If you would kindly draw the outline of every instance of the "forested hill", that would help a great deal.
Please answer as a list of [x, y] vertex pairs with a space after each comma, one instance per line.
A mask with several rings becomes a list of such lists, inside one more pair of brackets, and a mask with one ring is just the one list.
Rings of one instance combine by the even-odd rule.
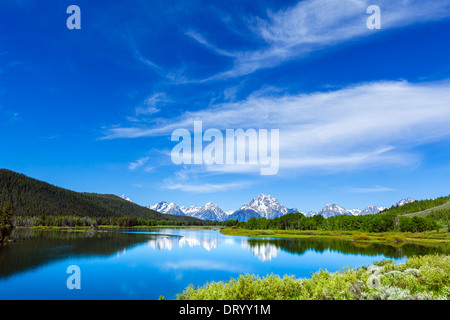
[[393, 206], [390, 208], [383, 211], [398, 215], [413, 216], [425, 216], [434, 213], [443, 211], [450, 212], [450, 196], [445, 196], [434, 199], [428, 199], [424, 200], [416, 201], [399, 206]]
[[402, 206], [394, 206], [380, 213], [371, 215], [338, 215], [325, 218], [321, 215], [316, 215], [307, 217], [300, 213], [292, 213], [272, 219], [260, 218], [250, 218], [247, 222], [229, 221], [225, 225], [232, 227], [253, 230], [284, 230], [288, 229], [299, 230], [349, 231], [376, 232], [389, 232], [393, 231], [414, 233], [434, 230], [450, 232], [450, 196], [435, 199], [421, 200], [406, 204]]
[[13, 206], [15, 215], [30, 216], [68, 216], [91, 217], [134, 217], [155, 220], [178, 221], [200, 221], [191, 217], [162, 214], [155, 211], [138, 205], [114, 195], [107, 195], [91, 193], [81, 193], [54, 186], [45, 182], [37, 180], [16, 172], [4, 169], [0, 169], [0, 203], [10, 202]]

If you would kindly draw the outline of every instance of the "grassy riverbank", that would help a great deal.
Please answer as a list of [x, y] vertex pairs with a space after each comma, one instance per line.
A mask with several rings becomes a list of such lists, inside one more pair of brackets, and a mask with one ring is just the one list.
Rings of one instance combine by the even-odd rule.
[[316, 237], [335, 238], [352, 241], [361, 242], [395, 243], [409, 242], [432, 243], [450, 243], [450, 233], [441, 231], [432, 231], [420, 233], [385, 232], [381, 233], [367, 233], [356, 231], [331, 231], [313, 230], [309, 231], [297, 230], [252, 230], [227, 228], [223, 228], [220, 232], [226, 235], [237, 236], [260, 237], [287, 238], [312, 238]]
[[124, 227], [112, 225], [102, 225], [94, 227], [90, 226], [78, 226], [74, 227], [64, 226], [43, 226], [21, 227], [16, 227], [16, 229], [25, 229], [44, 230], [53, 231], [57, 230], [62, 231], [75, 231], [79, 232], [96, 231], [103, 231], [124, 229], [128, 229], [132, 230], [141, 229], [145, 230], [148, 229], [160, 229], [164, 228], [173, 229], [195, 229], [193, 230], [202, 229], [209, 229], [214, 230], [222, 228], [222, 226], [162, 226], [164, 225], [158, 226], [144, 226]]
[[292, 276], [267, 275], [264, 279], [259, 276], [247, 274], [236, 279], [232, 278], [226, 282], [210, 282], [201, 287], [195, 288], [190, 284], [183, 292], [177, 295], [177, 299], [182, 300], [448, 300], [450, 296], [450, 256], [440, 255], [427, 255], [411, 258], [404, 263], [396, 264], [390, 260], [384, 260], [371, 266], [354, 269], [346, 269], [333, 273], [322, 270], [313, 274], [310, 279], [297, 279]]

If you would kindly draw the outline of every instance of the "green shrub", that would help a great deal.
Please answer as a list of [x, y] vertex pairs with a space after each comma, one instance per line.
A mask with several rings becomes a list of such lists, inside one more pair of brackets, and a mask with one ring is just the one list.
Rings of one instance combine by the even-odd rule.
[[374, 262], [373, 264], [380, 267], [383, 267], [387, 265], [391, 265], [395, 262], [389, 259], [384, 259], [378, 262]]
[[399, 235], [389, 235], [385, 237], [384, 236], [384, 240], [392, 242], [401, 243], [399, 242], [403, 242], [407, 239], [403, 236]]
[[256, 275], [242, 275], [237, 279], [232, 278], [226, 282], [210, 282], [201, 287], [195, 288], [190, 284], [182, 293], [177, 295], [177, 299], [184, 300], [287, 300], [291, 299], [310, 300], [397, 300], [412, 299], [416, 300], [437, 299], [450, 299], [450, 258], [443, 255], [429, 255], [410, 258], [405, 263], [395, 264], [389, 260], [384, 260], [368, 267], [356, 269], [346, 269], [333, 273], [323, 270], [314, 273], [310, 279], [296, 279], [292, 276], [281, 277], [272, 274], [262, 278]]
[[352, 240], [355, 241], [361, 241], [368, 240], [370, 239], [369, 235], [368, 235], [365, 233], [357, 233], [352, 236]]

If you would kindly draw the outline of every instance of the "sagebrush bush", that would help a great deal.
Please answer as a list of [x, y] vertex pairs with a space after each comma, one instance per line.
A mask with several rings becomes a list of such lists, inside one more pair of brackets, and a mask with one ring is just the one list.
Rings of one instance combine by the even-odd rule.
[[430, 255], [410, 258], [405, 263], [395, 264], [389, 260], [378, 262], [371, 266], [354, 269], [343, 269], [334, 273], [323, 270], [314, 273], [310, 279], [297, 279], [292, 276], [281, 277], [272, 274], [262, 278], [256, 275], [242, 275], [237, 279], [232, 278], [226, 282], [211, 282], [201, 287], [195, 288], [190, 284], [181, 294], [177, 295], [177, 299], [184, 300], [285, 300], [293, 299], [306, 300], [413, 300], [450, 299], [450, 257], [442, 255]]
[[384, 259], [378, 262], [375, 262], [372, 264], [380, 267], [383, 267], [387, 265], [391, 265], [395, 262], [389, 259]]

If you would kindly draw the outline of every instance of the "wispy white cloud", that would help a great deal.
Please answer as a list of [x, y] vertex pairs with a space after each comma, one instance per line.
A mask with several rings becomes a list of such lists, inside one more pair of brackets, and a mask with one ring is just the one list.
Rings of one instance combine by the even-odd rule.
[[185, 169], [187, 168], [175, 172], [174, 177], [166, 178], [164, 182], [163, 188], [171, 190], [177, 190], [186, 192], [197, 193], [205, 193], [222, 192], [230, 190], [237, 190], [248, 187], [252, 184], [248, 181], [235, 181], [231, 182], [209, 183], [205, 183], [203, 179], [205, 177], [205, 173], [202, 168], [194, 169]]
[[215, 184], [201, 182], [197, 184], [181, 183], [167, 183], [165, 188], [171, 190], [178, 190], [186, 192], [199, 193], [205, 193], [222, 192], [230, 190], [234, 190], [241, 189], [248, 186], [248, 184], [237, 183], [233, 183]]
[[[190, 32], [186, 34], [217, 54], [233, 57], [234, 64], [232, 68], [209, 78], [208, 80], [228, 78], [246, 75], [261, 69], [274, 67], [284, 62], [305, 57], [313, 52], [349, 41], [369, 36], [381, 30], [368, 30], [366, 23], [367, 19], [370, 15], [366, 12], [367, 8], [375, 3], [368, 0], [306, 0], [300, 1], [295, 5], [275, 12], [269, 10], [266, 17], [255, 17], [248, 22], [248, 27], [254, 37], [262, 42], [259, 49], [253, 50], [243, 50], [231, 52], [216, 47], [209, 42], [198, 32]], [[382, 10], [382, 31], [428, 21], [434, 21], [450, 17], [450, 0], [431, 1], [413, 0], [396, 1], [386, 0], [379, 0], [375, 2]]]
[[144, 172], [149, 173], [154, 172], [156, 168], [155, 166], [146, 166], [143, 170]]
[[212, 51], [220, 55], [233, 57], [234, 55], [233, 53], [225, 50], [220, 49], [215, 46], [207, 41], [201, 34], [193, 30], [189, 30], [185, 32], [185, 36], [186, 35], [190, 37], [202, 45], [206, 47]]
[[372, 187], [350, 187], [345, 189], [345, 191], [355, 193], [372, 193], [385, 192], [389, 192], [394, 191], [394, 189], [386, 187], [379, 186], [376, 186]]
[[[111, 128], [106, 133], [105, 139], [146, 137], [170, 135], [175, 129], [184, 128], [193, 131], [193, 121], [198, 120], [203, 121], [203, 130], [214, 128], [221, 130], [242, 128], [267, 129], [280, 129], [280, 168], [298, 169], [341, 170], [382, 164], [409, 165], [416, 165], [421, 158], [410, 149], [416, 146], [450, 137], [450, 128], [447, 123], [450, 118], [450, 82], [413, 84], [403, 81], [390, 81], [359, 84], [333, 91], [298, 94], [272, 95], [266, 91], [252, 94], [244, 100], [236, 102], [229, 102], [212, 106], [208, 109], [192, 112], [186, 112], [174, 119], [158, 119], [158, 126], [118, 128]], [[224, 166], [223, 170], [227, 172], [231, 170], [245, 172], [242, 166]], [[211, 171], [221, 171], [221, 167], [214, 167]], [[255, 171], [250, 166], [249, 171]]]
[[149, 157], [144, 157], [139, 159], [134, 162], [131, 162], [129, 165], [129, 170], [135, 170], [143, 166], [149, 159]]
[[135, 112], [137, 116], [142, 115], [140, 114], [149, 115], [154, 114], [160, 111], [159, 105], [163, 105], [171, 101], [167, 96], [165, 93], [157, 92], [145, 99], [145, 100], [142, 105], [139, 106], [135, 108]]
[[147, 58], [139, 51], [131, 37], [127, 37], [129, 38], [129, 44], [133, 55], [135, 59], [144, 65], [154, 70], [155, 71], [159, 72], [162, 70], [161, 67]]

